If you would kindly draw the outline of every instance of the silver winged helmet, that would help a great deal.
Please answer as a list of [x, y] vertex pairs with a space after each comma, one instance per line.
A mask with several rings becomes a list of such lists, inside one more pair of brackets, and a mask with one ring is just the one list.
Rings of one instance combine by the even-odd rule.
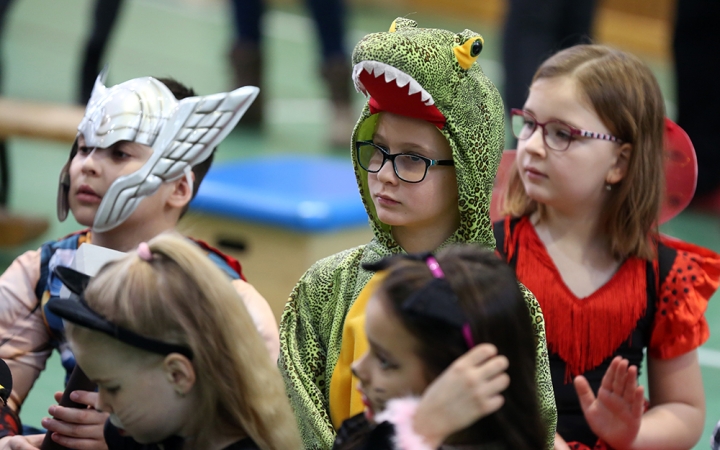
[[[97, 232], [105, 232], [118, 226], [130, 216], [144, 198], [155, 193], [162, 183], [174, 181], [183, 176], [189, 176], [192, 167], [206, 160], [215, 148], [235, 126], [259, 93], [258, 87], [246, 86], [227, 93], [190, 97], [178, 101], [167, 87], [155, 78], [147, 77], [133, 79], [109, 88], [104, 85], [105, 71], [97, 79], [83, 119], [78, 127], [78, 135], [82, 134], [88, 147], [106, 148], [122, 140], [140, 143], [152, 147], [153, 153], [146, 163], [136, 172], [120, 177], [113, 182], [103, 197], [94, 219], [93, 230]], [[65, 220], [69, 211], [70, 164], [77, 151], [77, 138], [71, 150], [70, 158], [61, 171], [56, 212], [60, 221]]]

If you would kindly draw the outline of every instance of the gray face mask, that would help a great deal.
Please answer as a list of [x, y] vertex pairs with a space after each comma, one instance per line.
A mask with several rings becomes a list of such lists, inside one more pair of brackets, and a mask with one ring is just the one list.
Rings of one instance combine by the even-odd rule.
[[[187, 176], [192, 188], [191, 168], [204, 161], [235, 126], [260, 92], [257, 87], [246, 86], [227, 93], [190, 97], [178, 101], [163, 83], [151, 77], [137, 78], [109, 88], [104, 86], [104, 72], [97, 79], [83, 119], [78, 127], [78, 134], [83, 134], [87, 147], [106, 148], [120, 141], [136, 142], [151, 147], [153, 152], [147, 162], [136, 172], [117, 178], [104, 195], [94, 218], [93, 231], [104, 232], [117, 227], [133, 213], [142, 199], [155, 193], [162, 183], [174, 181], [183, 176]], [[77, 151], [77, 139], [72, 148], [69, 160], [61, 170], [57, 206], [58, 220], [65, 221], [69, 210], [70, 164]]]

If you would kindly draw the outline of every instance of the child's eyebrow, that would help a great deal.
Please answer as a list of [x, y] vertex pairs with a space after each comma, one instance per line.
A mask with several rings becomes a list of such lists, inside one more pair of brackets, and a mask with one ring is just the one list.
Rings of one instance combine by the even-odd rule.
[[116, 150], [135, 155], [140, 155], [144, 154], [148, 152], [152, 152], [152, 149], [147, 149], [139, 145], [135, 145], [133, 141], [122, 140], [115, 143], [108, 148], [112, 151]]
[[[563, 119], [558, 117], [552, 116], [550, 120], [554, 120], [576, 128], [582, 128], [570, 120]], [[537, 113], [530, 108], [523, 108], [524, 111], [528, 111], [534, 115]], [[534, 120], [538, 120], [537, 118]]]
[[[401, 142], [393, 146], [395, 147], [402, 148], [406, 150], [427, 152], [431, 149], [420, 144], [413, 142]], [[374, 137], [373, 136], [373, 140], [377, 145], [377, 141], [381, 141], [381, 142], [385, 141], [383, 136], [376, 133]]]
[[113, 380], [104, 378], [100, 378], [98, 379], [91, 379], [92, 382], [96, 384], [106, 384], [111, 382]]
[[109, 149], [116, 150], [122, 150], [124, 151], [132, 149], [134, 147], [130, 141], [125, 140], [121, 140], [116, 142], [109, 147]]
[[426, 147], [417, 143], [407, 142], [406, 142], [398, 144], [402, 147], [410, 149], [413, 149], [426, 151], [430, 150]]
[[384, 349], [384, 348], [375, 342], [368, 338], [368, 342], [375, 352], [381, 353], [385, 356], [392, 356], [392, 354]]

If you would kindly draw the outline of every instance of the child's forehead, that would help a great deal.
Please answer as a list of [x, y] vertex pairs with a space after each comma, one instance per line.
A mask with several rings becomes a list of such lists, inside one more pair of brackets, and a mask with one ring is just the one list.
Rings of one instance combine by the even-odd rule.
[[102, 348], [103, 349], [116, 346], [118, 343], [116, 340], [105, 334], [100, 332], [83, 326], [65, 322], [66, 326], [67, 335], [72, 344], [83, 348], [94, 349]]
[[[146, 154], [150, 154], [154, 151], [150, 146], [131, 141], [125, 140], [121, 140], [108, 147], [121, 150], [132, 150]], [[85, 139], [82, 133], [78, 133], [78, 145], [81, 146], [85, 145]]]
[[429, 152], [425, 155], [433, 158], [448, 159], [452, 158], [452, 149], [448, 140], [438, 128], [433, 124], [423, 120], [390, 113], [381, 113], [376, 127], [372, 136], [372, 140], [387, 141], [387, 145], [393, 144], [407, 147], [411, 147]]
[[159, 356], [137, 349], [103, 333], [77, 325], [69, 327], [71, 331], [68, 335], [73, 350], [86, 358], [95, 361], [95, 368], [111, 368], [117, 365], [134, 364], [140, 365], [147, 359], [157, 359]]
[[417, 141], [423, 143], [429, 140], [438, 142], [446, 140], [445, 136], [439, 131], [435, 125], [427, 121], [406, 116], [389, 113], [380, 113], [377, 125], [373, 133], [373, 137], [390, 137], [409, 142]]
[[380, 288], [373, 293], [366, 306], [366, 330], [369, 340], [374, 346], [386, 351], [390, 351], [399, 344], [402, 346], [407, 343], [414, 343], [415, 339], [405, 327], [390, 303], [387, 292]]

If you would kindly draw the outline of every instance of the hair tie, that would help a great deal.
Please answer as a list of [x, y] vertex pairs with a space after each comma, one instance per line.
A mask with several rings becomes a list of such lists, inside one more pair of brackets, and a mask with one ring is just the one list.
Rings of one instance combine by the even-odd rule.
[[146, 242], [142, 242], [138, 245], [137, 252], [138, 256], [142, 259], [149, 262], [152, 260], [152, 253], [150, 249], [148, 244]]

